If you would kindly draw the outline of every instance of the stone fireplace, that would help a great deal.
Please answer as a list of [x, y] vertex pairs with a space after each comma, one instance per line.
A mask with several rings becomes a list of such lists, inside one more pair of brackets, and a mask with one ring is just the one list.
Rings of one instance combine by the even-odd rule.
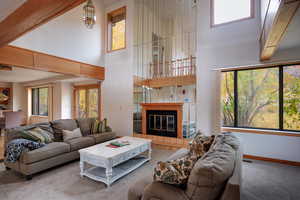
[[147, 135], [151, 135], [169, 137], [178, 138], [182, 138], [182, 109], [183, 103], [142, 103], [142, 133]]

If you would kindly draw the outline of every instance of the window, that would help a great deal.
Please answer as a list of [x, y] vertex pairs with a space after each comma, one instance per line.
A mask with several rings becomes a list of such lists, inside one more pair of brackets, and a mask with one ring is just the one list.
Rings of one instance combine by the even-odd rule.
[[221, 86], [222, 84], [221, 94], [222, 116], [223, 126], [243, 128], [254, 128], [280, 130], [295, 131], [300, 131], [300, 67], [299, 65], [295, 66], [282, 66], [259, 69], [250, 69], [235, 71], [223, 72], [222, 75]]
[[122, 7], [122, 8], [116, 10], [109, 13], [107, 17], [108, 23], [107, 31], [108, 35], [107, 34], [108, 44], [108, 51], [113, 51], [126, 48], [126, 7]]
[[98, 101], [99, 95], [99, 86], [97, 85], [86, 85], [84, 86], [79, 86], [75, 87], [75, 118], [97, 118], [99, 115], [99, 99]]
[[244, 19], [248, 19], [253, 17], [253, 0], [211, 0], [212, 4], [211, 8], [212, 7], [211, 11], [212, 15], [212, 26], [214, 26], [227, 23], [236, 21]]
[[43, 116], [48, 116], [48, 88], [33, 88], [32, 91], [32, 115]]

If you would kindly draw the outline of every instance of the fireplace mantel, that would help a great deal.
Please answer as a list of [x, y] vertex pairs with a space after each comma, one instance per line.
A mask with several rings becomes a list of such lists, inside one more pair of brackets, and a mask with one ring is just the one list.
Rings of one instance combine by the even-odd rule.
[[182, 129], [182, 117], [183, 103], [179, 103], [181, 102], [177, 103], [141, 103], [142, 109], [142, 133], [146, 135], [147, 133], [147, 124], [146, 120], [147, 116], [147, 111], [150, 110], [172, 111], [177, 111], [177, 138], [183, 138]]

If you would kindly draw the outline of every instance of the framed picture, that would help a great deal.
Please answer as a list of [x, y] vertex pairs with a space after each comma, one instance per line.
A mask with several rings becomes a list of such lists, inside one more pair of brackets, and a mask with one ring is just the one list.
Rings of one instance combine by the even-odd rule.
[[0, 104], [8, 105], [7, 104], [9, 103], [10, 97], [10, 88], [0, 88]]

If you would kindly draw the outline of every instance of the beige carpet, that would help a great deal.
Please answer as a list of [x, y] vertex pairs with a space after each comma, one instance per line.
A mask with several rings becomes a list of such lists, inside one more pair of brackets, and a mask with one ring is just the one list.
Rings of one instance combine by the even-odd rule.
[[[35, 175], [31, 181], [26, 181], [17, 174], [12, 171], [5, 171], [3, 164], [0, 164], [0, 200], [89, 200], [126, 200], [129, 186], [138, 179], [152, 173], [153, 166], [157, 161], [166, 159], [173, 151], [153, 149], [153, 160], [134, 171], [113, 184], [110, 188], [106, 188], [103, 183], [93, 181], [87, 178], [81, 178], [79, 175], [79, 165], [78, 161]], [[300, 167], [295, 167], [254, 161], [253, 163], [243, 163], [243, 181], [242, 200], [300, 200]]]

